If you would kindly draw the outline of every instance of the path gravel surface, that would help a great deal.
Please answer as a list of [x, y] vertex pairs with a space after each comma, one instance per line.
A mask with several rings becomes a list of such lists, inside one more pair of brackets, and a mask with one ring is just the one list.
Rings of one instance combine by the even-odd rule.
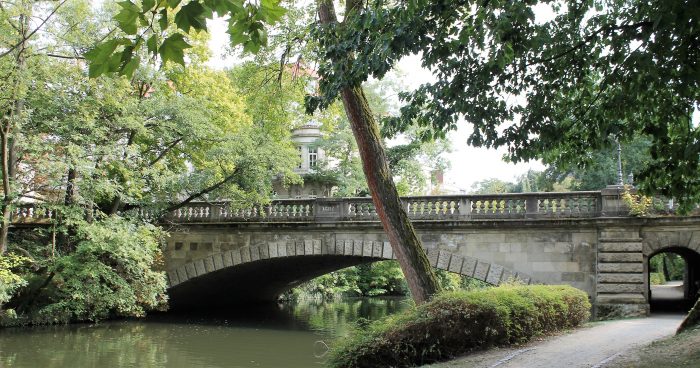
[[558, 367], [575, 368], [609, 368], [615, 366], [611, 362], [622, 353], [636, 347], [673, 334], [684, 316], [680, 314], [671, 314], [667, 315], [654, 315], [647, 318], [631, 319], [593, 323], [569, 333], [550, 337], [515, 348], [494, 349], [474, 354], [448, 362], [425, 366], [435, 368], [554, 368]]

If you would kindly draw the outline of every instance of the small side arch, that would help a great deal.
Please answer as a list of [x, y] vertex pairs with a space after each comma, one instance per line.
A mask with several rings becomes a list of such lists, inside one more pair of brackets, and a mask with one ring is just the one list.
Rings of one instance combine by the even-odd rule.
[[[652, 310], [678, 310], [687, 311], [694, 303], [700, 294], [700, 253], [691, 248], [678, 246], [665, 246], [657, 248], [646, 256], [645, 254], [645, 267], [648, 286], [649, 300]], [[670, 253], [679, 256], [683, 259], [685, 269], [682, 276], [682, 283], [678, 284], [671, 281], [664, 285], [652, 285], [651, 280], [651, 262], [653, 257], [665, 253]]]

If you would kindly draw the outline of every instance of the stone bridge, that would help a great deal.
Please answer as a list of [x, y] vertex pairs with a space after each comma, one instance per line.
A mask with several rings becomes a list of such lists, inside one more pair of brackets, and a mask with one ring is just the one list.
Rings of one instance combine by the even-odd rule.
[[[700, 217], [659, 216], [653, 217], [630, 217], [620, 198], [621, 190], [614, 188], [601, 191], [585, 192], [414, 197], [404, 198], [404, 205], [418, 232], [433, 266], [496, 285], [509, 280], [519, 280], [526, 283], [568, 284], [588, 292], [598, 317], [613, 315], [643, 315], [649, 312], [649, 290], [648, 259], [658, 253], [668, 251], [681, 255], [687, 263], [684, 297], [690, 301], [696, 295], [700, 281]], [[378, 220], [370, 198], [314, 199], [278, 200], [264, 207], [243, 209], [232, 207], [230, 202], [192, 203], [159, 220], [171, 232], [164, 250], [172, 307], [176, 309], [199, 308], [273, 300], [282, 292], [320, 275], [350, 266], [395, 257]], [[15, 223], [36, 221], [40, 214], [18, 211]]]

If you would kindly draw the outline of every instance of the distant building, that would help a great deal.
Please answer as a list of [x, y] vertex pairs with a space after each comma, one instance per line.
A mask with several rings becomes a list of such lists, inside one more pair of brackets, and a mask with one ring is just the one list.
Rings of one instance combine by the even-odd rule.
[[300, 159], [299, 166], [293, 170], [305, 179], [303, 184], [284, 187], [280, 180], [273, 181], [274, 198], [305, 198], [328, 197], [331, 195], [332, 186], [327, 184], [319, 183], [313, 180], [309, 180], [325, 158], [325, 153], [318, 145], [318, 141], [321, 137], [320, 126], [318, 123], [310, 123], [293, 130], [291, 138], [297, 148]]

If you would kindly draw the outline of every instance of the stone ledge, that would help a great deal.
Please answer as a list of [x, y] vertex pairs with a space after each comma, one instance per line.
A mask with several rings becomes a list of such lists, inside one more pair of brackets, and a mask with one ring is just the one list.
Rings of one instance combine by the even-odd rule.
[[598, 267], [598, 272], [603, 273], [628, 273], [643, 272], [644, 268], [643, 263], [599, 263], [597, 267]]
[[599, 243], [598, 250], [600, 252], [643, 252], [643, 243], [641, 242], [606, 242], [601, 240]]
[[634, 263], [643, 262], [643, 254], [638, 252], [624, 253], [618, 253], [598, 252], [598, 262], [613, 262]]
[[640, 293], [619, 293], [617, 294], [605, 294], [597, 295], [596, 299], [596, 303], [599, 304], [648, 304], [646, 298]]
[[644, 283], [644, 275], [639, 273], [599, 273], [597, 279], [598, 283]]
[[605, 283], [597, 285], [596, 290], [599, 295], [602, 293], [636, 293], [634, 292], [642, 293], [644, 290], [644, 285], [640, 283]]
[[625, 238], [621, 238], [609, 237], [611, 238], [600, 237], [599, 240], [600, 242], [615, 243], [636, 242], [642, 242], [644, 238], [634, 237]]

